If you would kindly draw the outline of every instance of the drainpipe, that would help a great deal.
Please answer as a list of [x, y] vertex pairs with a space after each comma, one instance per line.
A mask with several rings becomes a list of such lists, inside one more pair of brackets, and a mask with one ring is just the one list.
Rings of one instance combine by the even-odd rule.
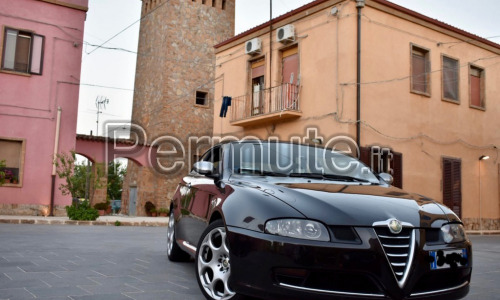
[[269, 74], [269, 80], [268, 80], [270, 90], [272, 87], [272, 83], [271, 79], [272, 75], [272, 25], [272, 0], [270, 0], [270, 19], [269, 24], [270, 22], [269, 29], [269, 63], [270, 67]]
[[51, 196], [49, 210], [49, 216], [54, 216], [53, 211], [54, 213], [54, 202], [55, 190], [56, 170], [56, 166], [54, 163], [57, 157], [59, 141], [60, 125], [61, 114], [62, 110], [61, 107], [58, 107], [57, 114], [56, 129], [54, 147], [53, 160], [53, 165], [51, 179]]
[[356, 91], [357, 103], [357, 111], [356, 142], [358, 147], [361, 146], [360, 142], [361, 116], [361, 19], [362, 13], [361, 15], [361, 10], [365, 5], [365, 0], [356, 0], [357, 16], [357, 87]]

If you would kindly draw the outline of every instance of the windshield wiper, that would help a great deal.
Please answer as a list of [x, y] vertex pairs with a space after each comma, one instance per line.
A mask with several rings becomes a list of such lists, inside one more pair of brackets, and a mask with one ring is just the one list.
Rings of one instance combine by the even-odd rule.
[[242, 168], [238, 169], [236, 173], [244, 175], [253, 175], [268, 176], [287, 177], [288, 177], [288, 174], [270, 171], [261, 170], [247, 169], [240, 169]]
[[353, 182], [351, 181], [360, 182], [371, 182], [368, 180], [354, 177], [350, 176], [333, 174], [310, 173], [309, 173], [290, 173], [289, 176], [292, 177], [301, 177], [317, 179], [329, 179], [341, 181], [346, 181]]

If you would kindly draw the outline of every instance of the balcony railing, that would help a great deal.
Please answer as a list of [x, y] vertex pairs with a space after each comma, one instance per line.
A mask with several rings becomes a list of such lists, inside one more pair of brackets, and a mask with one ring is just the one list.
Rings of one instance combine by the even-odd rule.
[[299, 108], [299, 86], [292, 84], [284, 84], [279, 86], [278, 86], [252, 93], [253, 94], [233, 98], [231, 108], [232, 112], [231, 121], [234, 125], [242, 125], [240, 126], [251, 125], [256, 120], [265, 121], [270, 118], [275, 119], [276, 117], [281, 118], [300, 117], [301, 114]]

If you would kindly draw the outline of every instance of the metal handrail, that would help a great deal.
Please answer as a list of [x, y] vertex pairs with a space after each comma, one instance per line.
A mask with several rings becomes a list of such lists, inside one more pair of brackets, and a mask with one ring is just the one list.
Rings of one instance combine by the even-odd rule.
[[231, 121], [236, 121], [258, 116], [285, 111], [299, 111], [299, 86], [287, 83], [281, 85], [249, 94], [233, 98], [231, 106], [232, 113], [231, 116]]

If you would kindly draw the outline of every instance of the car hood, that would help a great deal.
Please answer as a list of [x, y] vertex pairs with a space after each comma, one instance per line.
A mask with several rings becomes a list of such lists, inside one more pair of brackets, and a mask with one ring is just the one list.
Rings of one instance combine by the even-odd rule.
[[329, 225], [371, 226], [376, 222], [384, 221], [394, 218], [410, 224], [415, 227], [431, 227], [438, 228], [451, 221], [459, 221], [457, 217], [447, 208], [429, 198], [416, 194], [412, 194], [391, 186], [356, 184], [336, 184], [331, 182], [311, 181], [305, 182], [290, 181], [277, 181], [271, 180], [253, 180], [249, 185], [275, 197], [293, 207], [307, 218], [317, 220]]

